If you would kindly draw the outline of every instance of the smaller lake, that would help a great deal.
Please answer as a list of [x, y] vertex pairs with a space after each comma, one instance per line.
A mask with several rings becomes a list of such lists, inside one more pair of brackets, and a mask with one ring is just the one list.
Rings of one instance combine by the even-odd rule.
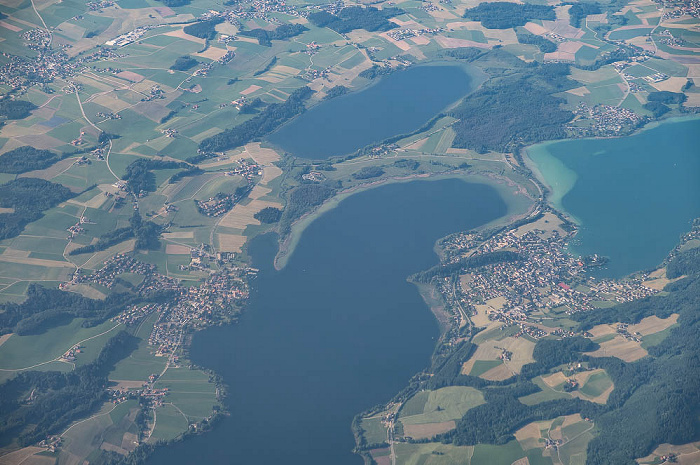
[[479, 71], [462, 65], [444, 63], [411, 67], [403, 71], [398, 71], [382, 78], [375, 84], [359, 92], [353, 92], [322, 103], [299, 116], [268, 137], [269, 141], [295, 156], [313, 159], [322, 159], [351, 153], [370, 144], [382, 141], [390, 137], [411, 132], [419, 128], [443, 110], [475, 89], [481, 82]]
[[632, 136], [615, 139], [584, 139], [542, 144], [528, 148], [528, 155], [552, 190], [552, 202], [573, 216], [582, 225], [572, 249], [579, 254], [597, 254], [610, 257], [607, 268], [595, 273], [601, 276], [620, 277], [636, 271], [652, 268], [659, 264], [677, 243], [680, 235], [690, 230], [692, 220], [700, 215], [700, 118], [670, 121]]

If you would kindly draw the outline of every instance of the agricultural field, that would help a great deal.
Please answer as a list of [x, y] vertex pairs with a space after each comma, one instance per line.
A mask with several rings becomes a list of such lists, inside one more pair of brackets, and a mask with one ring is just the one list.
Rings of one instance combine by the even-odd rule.
[[[115, 282], [81, 280], [122, 254], [152, 266], [162, 281], [184, 290], [203, 285], [213, 274], [249, 268], [248, 244], [257, 234], [279, 232], [285, 241], [276, 265], [283, 266], [307, 224], [348, 196], [384, 183], [485, 175], [502, 192], [516, 193], [523, 206], [541, 194], [508, 149], [461, 148], [457, 101], [416, 133], [323, 162], [295, 158], [266, 140], [267, 135], [287, 120], [343, 92], [361, 92], [381, 75], [435, 60], [475, 64], [487, 85], [491, 77], [535, 69], [568, 69], [557, 88], [548, 88], [544, 95], [559, 98], [560, 108], [574, 113], [566, 135], [590, 135], [587, 130], [607, 131], [622, 119], [641, 125], [653, 119], [649, 104], [658, 92], [684, 93], [687, 107], [700, 106], [700, 95], [692, 80], [699, 78], [700, 33], [685, 15], [673, 15], [650, 0], [607, 6], [576, 20], [569, 5], [556, 5], [548, 19], [530, 18], [515, 26], [493, 27], [464, 13], [481, 2], [462, 0], [430, 3], [407, 0], [372, 4], [378, 8], [399, 7], [382, 28], [351, 27], [345, 32], [319, 26], [308, 16], [321, 8], [311, 2], [243, 1], [241, 8], [209, 0], [169, 7], [155, 0], [100, 2], [4, 2], [0, 7], [0, 100], [30, 102], [26, 115], [0, 115], [0, 160], [25, 147], [50, 151], [57, 160], [20, 169], [15, 164], [0, 174], [1, 183], [45, 181], [62, 190], [64, 196], [39, 211], [23, 211], [22, 199], [0, 207], [0, 215], [27, 215], [17, 224], [3, 216], [0, 244], [0, 304], [23, 302], [32, 283], [102, 302], [118, 291], [130, 297], [153, 284], [142, 274], [125, 270]], [[88, 328], [84, 318], [51, 319], [34, 334], [18, 335], [10, 326], [0, 340], [0, 383], [28, 370], [67, 372], [94, 362], [112, 337], [124, 329], [135, 338], [134, 347], [108, 374], [111, 389], [124, 394], [60, 432], [64, 442], [58, 455], [28, 447], [0, 457], [0, 463], [100, 462], [103, 450], [126, 455], [142, 442], [171, 441], [224, 408], [212, 373], [190, 368], [184, 337], [166, 354], [150, 340], [169, 309], [159, 308], [132, 325], [116, 314]], [[496, 463], [582, 463], [591, 434], [585, 419], [565, 417], [526, 426], [508, 444], [459, 447], [443, 444], [396, 444], [396, 464]], [[512, 378], [534, 361], [535, 339], [492, 317], [507, 308], [504, 296], [479, 301], [460, 325], [481, 329], [471, 341], [478, 347], [458, 366], [461, 375], [495, 383]], [[466, 385], [419, 391], [395, 412], [401, 436], [424, 440], [453, 430], [464, 414], [486, 403], [483, 391]], [[648, 317], [620, 333], [615, 325], [598, 325], [590, 331], [599, 347], [588, 356], [614, 356], [629, 363], [643, 358], [678, 326], [678, 313], [666, 319]], [[558, 367], [532, 379], [542, 390], [519, 398], [524, 405], [574, 397], [604, 405], [615, 385], [603, 369], [566, 373]], [[545, 332], [575, 326], [561, 306], [540, 311], [536, 325]], [[387, 424], [377, 415], [361, 420], [369, 444], [387, 441]], [[519, 229], [521, 236], [537, 228], [549, 238], [566, 232], [549, 212], [542, 220]], [[256, 28], [271, 34], [280, 25], [300, 25], [296, 35], [263, 40], [247, 33]], [[328, 195], [313, 205], [293, 203], [293, 191], [328, 189]], [[132, 396], [146, 385], [158, 399], [145, 411]], [[278, 117], [304, 86], [313, 92], [290, 114]], [[207, 150], [208, 143], [233, 135], [234, 143]], [[659, 290], [671, 281], [663, 273], [649, 277]], [[556, 454], [541, 444], [546, 439], [563, 441]], [[684, 112], [683, 102], [668, 105], [668, 116]], [[474, 276], [462, 274], [457, 285], [468, 290]], [[147, 246], [140, 226], [157, 232]], [[570, 377], [579, 387], [567, 393], [562, 387]], [[383, 450], [375, 459], [384, 465], [389, 457]], [[199, 327], [201, 317], [185, 324]]]

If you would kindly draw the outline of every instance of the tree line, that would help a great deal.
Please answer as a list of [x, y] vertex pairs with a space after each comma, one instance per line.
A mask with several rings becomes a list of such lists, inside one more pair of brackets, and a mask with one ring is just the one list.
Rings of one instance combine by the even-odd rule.
[[74, 196], [72, 192], [63, 185], [36, 178], [18, 178], [7, 183], [0, 185], [0, 207], [14, 209], [13, 213], [0, 213], [0, 239], [5, 239], [19, 235], [26, 225], [42, 217], [42, 212]]
[[386, 31], [398, 26], [387, 19], [403, 14], [405, 12], [399, 8], [389, 7], [380, 10], [373, 7], [352, 6], [344, 8], [335, 15], [324, 11], [313, 13], [309, 15], [308, 19], [317, 27], [327, 27], [339, 33], [347, 33], [357, 29], [364, 29], [371, 32], [378, 31]]
[[284, 103], [268, 105], [257, 115], [246, 122], [205, 139], [200, 143], [199, 150], [205, 153], [218, 152], [241, 146], [255, 139], [271, 133], [282, 124], [305, 110], [304, 102], [310, 97], [313, 91], [305, 86], [293, 91]]
[[527, 4], [519, 4], [508, 2], [493, 2], [491, 3], [481, 3], [476, 7], [468, 9], [464, 12], [464, 17], [476, 21], [480, 21], [485, 28], [492, 29], [508, 29], [518, 26], [522, 26], [533, 19], [546, 20], [556, 20], [554, 8], [548, 5]]
[[299, 35], [308, 30], [309, 29], [300, 24], [284, 24], [271, 31], [259, 28], [247, 31], [241, 31], [237, 34], [244, 36], [256, 38], [259, 44], [265, 46], [270, 47], [272, 44], [272, 40], [284, 40]]

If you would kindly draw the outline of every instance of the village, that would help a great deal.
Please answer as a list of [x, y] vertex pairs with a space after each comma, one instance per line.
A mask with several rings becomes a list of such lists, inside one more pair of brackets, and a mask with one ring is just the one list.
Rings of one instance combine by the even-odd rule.
[[576, 333], [545, 323], [552, 322], [561, 315], [567, 315], [596, 308], [631, 301], [655, 294], [659, 291], [643, 284], [649, 275], [643, 274], [622, 280], [597, 279], [589, 275], [591, 268], [605, 265], [605, 259], [599, 256], [577, 257], [565, 249], [576, 231], [567, 232], [562, 221], [549, 211], [533, 223], [499, 233], [484, 240], [476, 233], [464, 233], [450, 236], [443, 245], [449, 263], [490, 253], [503, 251], [516, 252], [521, 260], [503, 262], [462, 270], [458, 280], [448, 277], [437, 280], [438, 287], [444, 299], [453, 310], [453, 316], [459, 328], [467, 324], [466, 318], [477, 313], [477, 305], [481, 307], [487, 303], [500, 302], [488, 307], [488, 320], [502, 322], [507, 326], [518, 325], [521, 331], [515, 337], [526, 334], [536, 340], [550, 334], [562, 337], [572, 336]]

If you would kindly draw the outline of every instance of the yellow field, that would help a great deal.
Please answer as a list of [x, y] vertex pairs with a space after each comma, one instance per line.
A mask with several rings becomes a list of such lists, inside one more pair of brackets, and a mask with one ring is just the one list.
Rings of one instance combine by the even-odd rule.
[[673, 325], [678, 321], [679, 314], [674, 314], [665, 319], [661, 319], [655, 316], [646, 317], [636, 324], [628, 326], [628, 331], [632, 334], [639, 332], [643, 336], [645, 336], [662, 331]]
[[641, 347], [640, 343], [626, 339], [621, 336], [616, 336], [612, 340], [601, 343], [599, 349], [593, 352], [588, 352], [585, 354], [595, 357], [605, 357], [612, 356], [620, 359], [626, 362], [633, 362], [642, 358], [649, 354], [647, 351]]
[[504, 349], [513, 353], [510, 361], [504, 361], [504, 364], [492, 368], [479, 376], [480, 377], [489, 380], [502, 380], [520, 372], [523, 366], [526, 364], [534, 362], [533, 354], [535, 343], [521, 337], [519, 338], [507, 337], [499, 341], [489, 340], [479, 345], [471, 358], [462, 365], [461, 373], [465, 374], [469, 374], [473, 368], [476, 361], [499, 360]]
[[637, 459], [637, 463], [642, 464], [658, 463], [658, 458], [669, 453], [673, 453], [677, 455], [677, 463], [681, 465], [695, 465], [700, 463], [700, 442], [697, 442], [680, 445], [672, 445], [667, 443], [659, 445], [649, 456]]
[[166, 247], [166, 254], [187, 255], [191, 252], [189, 247], [177, 244], [167, 244]]
[[403, 425], [404, 435], [416, 439], [431, 438], [438, 434], [447, 432], [455, 428], [457, 423], [453, 420], [439, 423], [433, 423], [409, 425]]
[[218, 250], [222, 252], [234, 252], [241, 253], [242, 248], [246, 241], [246, 237], [241, 235], [219, 233], [217, 234], [218, 244]]
[[[21, 464], [25, 465], [30, 464], [53, 463], [54, 459], [50, 457], [36, 457], [35, 455], [46, 450], [44, 448], [36, 447], [26, 447], [0, 457], [0, 465], [17, 465]], [[49, 459], [48, 462], [42, 459]]]

